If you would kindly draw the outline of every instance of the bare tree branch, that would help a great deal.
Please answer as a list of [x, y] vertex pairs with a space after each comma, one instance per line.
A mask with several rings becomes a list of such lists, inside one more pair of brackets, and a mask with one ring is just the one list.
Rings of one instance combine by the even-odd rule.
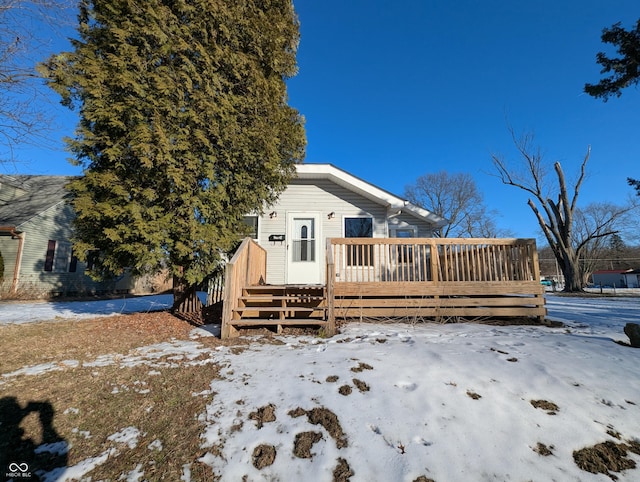
[[49, 104], [49, 93], [36, 70], [37, 63], [45, 59], [52, 52], [51, 38], [61, 36], [60, 28], [65, 25], [70, 25], [73, 19], [71, 8], [75, 6], [73, 0], [0, 0], [0, 163], [15, 160], [14, 152], [17, 147], [24, 144], [35, 144], [45, 141], [50, 128], [48, 112]]
[[555, 177], [555, 197], [558, 201], [553, 201], [552, 196], [544, 193], [547, 180], [544, 160], [540, 148], [533, 144], [533, 135], [529, 132], [517, 137], [513, 129], [508, 127], [519, 156], [519, 164], [525, 167], [525, 175], [517, 175], [513, 166], [508, 164], [500, 154], [492, 154], [494, 168], [503, 184], [516, 187], [532, 195], [528, 202], [565, 277], [565, 291], [581, 291], [586, 280], [580, 263], [581, 257], [587, 249], [597, 247], [599, 241], [619, 232], [619, 227], [625, 216], [637, 207], [637, 203], [630, 203], [625, 206], [606, 205], [592, 206], [582, 212], [578, 206], [578, 199], [587, 173], [586, 166], [590, 156], [590, 146], [580, 166], [580, 173], [571, 190], [559, 161], [552, 164]]

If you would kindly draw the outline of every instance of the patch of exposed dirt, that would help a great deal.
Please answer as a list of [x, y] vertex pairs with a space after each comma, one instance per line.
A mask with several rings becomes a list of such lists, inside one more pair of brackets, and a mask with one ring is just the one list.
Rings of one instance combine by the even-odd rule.
[[482, 396], [476, 393], [471, 391], [468, 391], [466, 392], [467, 396], [468, 396], [474, 400], [478, 400], [478, 399], [482, 398]]
[[256, 420], [257, 428], [260, 429], [263, 427], [264, 423], [272, 422], [276, 420], [275, 410], [276, 408], [274, 404], [270, 404], [260, 408], [255, 412], [249, 413], [249, 420]]
[[311, 452], [313, 445], [318, 442], [323, 438], [322, 433], [318, 432], [313, 432], [309, 431], [296, 434], [294, 442], [294, 456], [301, 458], [312, 458], [313, 454]]
[[368, 392], [370, 389], [369, 385], [363, 381], [362, 381], [358, 379], [352, 379], [353, 382], [360, 392]]
[[555, 403], [545, 400], [531, 400], [530, 403], [534, 408], [539, 409], [546, 410], [548, 415], [555, 415], [559, 411], [559, 407]]
[[493, 348], [490, 348], [490, 350], [498, 353], [506, 355], [510, 353], [497, 349]]
[[373, 370], [373, 367], [370, 365], [366, 363], [360, 362], [357, 367], [352, 367], [351, 370], [353, 372], [361, 372], [365, 370]]
[[337, 449], [343, 448], [348, 446], [348, 440], [341, 427], [338, 417], [330, 410], [324, 407], [317, 407], [307, 411], [299, 407], [288, 412], [291, 417], [296, 418], [306, 414], [310, 424], [319, 425], [324, 427], [330, 435], [336, 442]]
[[333, 482], [344, 482], [349, 480], [354, 474], [353, 470], [350, 467], [347, 461], [343, 458], [338, 458], [338, 464], [333, 472]]
[[526, 317], [513, 317], [509, 318], [492, 318], [477, 320], [473, 320], [481, 324], [496, 326], [527, 326], [531, 325], [536, 326], [544, 326], [554, 328], [560, 328], [565, 326], [562, 322], [546, 319], [542, 322], [533, 316], [532, 318]]
[[587, 447], [573, 452], [573, 458], [578, 467], [583, 470], [594, 474], [601, 473], [607, 475], [613, 480], [617, 480], [617, 476], [611, 473], [636, 468], [635, 461], [627, 457], [629, 451], [640, 455], [640, 443], [633, 441], [628, 444], [622, 443], [617, 444], [612, 441], [606, 441], [595, 445], [591, 447]]
[[252, 456], [252, 462], [254, 466], [259, 470], [263, 468], [271, 465], [274, 463], [276, 455], [276, 450], [274, 446], [266, 444], [261, 444], [254, 449]]
[[533, 448], [534, 452], [535, 452], [542, 456], [548, 456], [553, 455], [553, 449], [556, 447], [552, 446], [554, 445], [548, 446], [540, 442], [538, 442], [535, 448]]
[[336, 383], [339, 378], [339, 377], [335, 375], [331, 375], [326, 378], [326, 382], [331, 383]]
[[420, 476], [413, 481], [414, 482], [436, 482], [432, 479], [428, 478], [425, 476]]
[[338, 391], [341, 395], [346, 396], [350, 395], [352, 392], [352, 388], [348, 385], [342, 385], [339, 389]]

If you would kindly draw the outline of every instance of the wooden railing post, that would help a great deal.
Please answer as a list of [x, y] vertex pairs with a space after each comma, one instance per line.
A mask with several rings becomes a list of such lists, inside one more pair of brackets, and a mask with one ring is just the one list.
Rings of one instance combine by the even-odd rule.
[[326, 291], [327, 315], [326, 336], [333, 336], [336, 334], [335, 315], [334, 307], [335, 303], [335, 295], [334, 288], [336, 275], [332, 244], [330, 239], [327, 239], [326, 250]]

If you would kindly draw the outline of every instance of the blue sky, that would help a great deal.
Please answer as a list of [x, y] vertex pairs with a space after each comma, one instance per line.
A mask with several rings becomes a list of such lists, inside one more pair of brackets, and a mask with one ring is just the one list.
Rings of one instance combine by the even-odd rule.
[[[492, 174], [491, 153], [496, 151], [516, 160], [507, 121], [518, 131], [531, 130], [550, 161], [560, 160], [568, 177], [573, 178], [590, 144], [592, 148], [588, 178], [581, 193], [581, 206], [593, 202], [623, 203], [632, 192], [625, 182], [628, 176], [640, 178], [640, 91], [634, 87], [606, 103], [583, 94], [583, 84], [600, 80], [599, 67], [595, 62], [596, 52], [607, 49], [600, 41], [601, 30], [619, 21], [628, 29], [640, 16], [640, 3], [636, 0], [538, 0], [534, 2], [494, 0], [295, 0], [301, 24], [301, 41], [298, 54], [299, 74], [288, 82], [290, 103], [305, 116], [308, 142], [306, 162], [328, 162], [398, 195], [420, 175], [441, 170], [471, 173], [490, 208], [499, 211], [498, 226], [522, 237], [538, 237], [538, 229], [523, 192], [501, 184]], [[79, 174], [68, 162], [59, 137], [72, 135], [76, 119], [61, 107], [54, 109], [60, 129], [46, 148], [21, 150], [19, 172], [49, 174]]]

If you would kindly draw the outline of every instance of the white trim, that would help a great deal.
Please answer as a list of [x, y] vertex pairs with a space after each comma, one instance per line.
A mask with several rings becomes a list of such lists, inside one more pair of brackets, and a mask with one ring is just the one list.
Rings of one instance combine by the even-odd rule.
[[[315, 275], [312, 280], [303, 283], [308, 284], [324, 283], [325, 272], [324, 268], [325, 260], [325, 250], [323, 234], [323, 213], [318, 211], [286, 211], [286, 224], [285, 228], [286, 238], [285, 267], [285, 282], [291, 285], [290, 272], [291, 257], [292, 249], [290, 244], [293, 240], [292, 231], [294, 218], [307, 217], [314, 218], [315, 222], [316, 256], [316, 260], [313, 267], [317, 267], [318, 271]], [[300, 282], [293, 280], [296, 284]]]
[[366, 198], [386, 207], [389, 212], [404, 212], [424, 220], [433, 225], [435, 229], [445, 226], [449, 221], [427, 210], [412, 204], [410, 202], [369, 183], [338, 168], [330, 164], [296, 164], [297, 178], [302, 179], [326, 179], [331, 181], [365, 197]]

